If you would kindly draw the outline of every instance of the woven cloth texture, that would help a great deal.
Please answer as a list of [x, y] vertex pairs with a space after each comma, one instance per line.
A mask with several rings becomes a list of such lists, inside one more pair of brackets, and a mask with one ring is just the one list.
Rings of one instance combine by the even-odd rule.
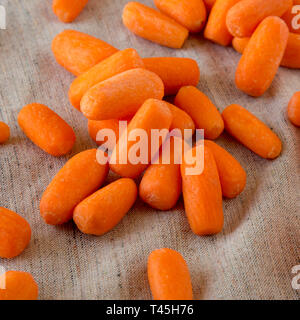
[[[147, 257], [152, 250], [167, 247], [177, 250], [184, 256], [190, 269], [195, 299], [299, 299], [300, 292], [292, 288], [292, 267], [300, 263], [299, 175], [300, 131], [288, 121], [286, 113], [287, 104], [294, 92], [300, 90], [300, 70], [280, 69], [271, 87], [262, 98], [252, 98], [237, 90], [234, 83], [235, 70], [240, 57], [231, 47], [225, 48], [205, 40], [200, 36], [190, 36], [181, 50], [168, 49], [135, 36], [123, 26], [121, 17], [123, 8], [128, 0], [91, 0], [80, 16], [71, 24], [64, 24], [58, 21], [51, 8], [52, 1], [28, 0], [0, 1], [7, 11], [7, 30], [0, 30], [0, 119], [10, 125], [12, 134], [10, 142], [0, 147], [0, 205], [15, 211], [27, 219], [31, 225], [33, 233], [31, 244], [19, 257], [10, 260], [0, 259], [0, 265], [7, 270], [20, 270], [30, 272], [39, 284], [39, 299], [152, 299], [147, 279]], [[217, 141], [239, 160], [247, 172], [248, 179], [245, 191], [236, 199], [224, 201], [225, 226], [223, 232], [213, 237], [198, 237], [191, 232], [184, 211], [182, 198], [175, 209], [167, 212], [158, 212], [139, 201], [116, 228], [104, 236], [96, 237], [84, 235], [71, 223], [56, 227], [46, 225], [39, 215], [39, 202], [43, 192], [56, 173], [70, 157], [79, 152], [96, 146], [89, 137], [87, 130], [87, 121], [68, 101], [68, 88], [74, 77], [56, 63], [51, 51], [51, 42], [54, 36], [65, 29], [74, 29], [98, 37], [120, 49], [135, 48], [143, 57], [160, 56], [190, 57], [198, 62], [201, 72], [201, 77], [198, 88], [210, 97], [221, 112], [228, 104], [237, 103], [249, 110], [273, 129], [283, 141], [283, 151], [281, 156], [273, 161], [261, 159], [225, 133]], [[47, 105], [65, 119], [74, 128], [77, 138], [76, 144], [71, 154], [61, 158], [55, 158], [45, 153], [29, 141], [18, 127], [17, 116], [22, 106], [34, 102], [39, 102]], [[139, 1], [153, 7], [153, 1]]]

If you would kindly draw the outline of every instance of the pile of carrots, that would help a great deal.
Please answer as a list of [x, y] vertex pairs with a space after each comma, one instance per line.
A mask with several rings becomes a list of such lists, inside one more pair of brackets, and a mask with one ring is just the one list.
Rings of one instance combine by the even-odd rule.
[[[120, 50], [99, 39], [74, 30], [65, 30], [56, 36], [52, 43], [52, 51], [58, 63], [76, 76], [69, 89], [69, 103], [88, 119], [88, 130], [91, 137], [99, 146], [106, 141], [98, 134], [101, 129], [112, 129], [118, 140], [107, 146], [111, 156], [118, 160], [110, 163], [108, 154], [100, 149], [86, 150], [72, 157], [55, 176], [41, 197], [40, 206], [41, 216], [48, 225], [59, 225], [73, 220], [81, 232], [99, 236], [108, 232], [118, 224], [134, 204], [138, 196], [151, 207], [158, 210], [170, 210], [175, 206], [182, 193], [187, 217], [192, 231], [199, 236], [212, 235], [223, 231], [223, 214], [222, 197], [235, 198], [244, 190], [247, 178], [246, 172], [237, 159], [213, 141], [219, 137], [224, 130], [246, 147], [264, 159], [275, 159], [281, 154], [282, 144], [277, 135], [259, 119], [240, 105], [232, 104], [221, 113], [207, 95], [196, 88], [200, 78], [200, 71], [196, 61], [188, 58], [168, 57], [151, 57], [143, 58], [132, 48]], [[300, 2], [289, 0], [154, 0], [158, 11], [137, 2], [130, 2], [125, 6], [122, 19], [125, 26], [140, 37], [173, 48], [181, 48], [190, 33], [198, 33], [204, 30], [204, 37], [223, 46], [231, 44], [242, 55], [236, 71], [236, 86], [247, 94], [258, 97], [268, 90], [280, 65], [291, 68], [300, 68], [300, 31], [293, 30], [293, 5]], [[128, 121], [128, 135], [136, 129], [144, 129], [148, 134], [149, 147], [151, 143], [151, 130], [155, 129], [171, 131], [178, 128], [182, 133], [186, 130], [204, 129], [205, 144], [193, 146], [192, 153], [202, 152], [204, 168], [199, 175], [187, 175], [188, 169], [193, 166], [184, 159], [181, 165], [176, 160], [175, 143], [185, 143], [178, 137], [165, 138], [155, 147], [161, 161], [161, 146], [169, 139], [172, 163], [164, 164], [160, 161], [152, 164], [150, 155], [147, 163], [124, 163], [120, 160], [135, 142], [122, 137], [119, 128], [119, 120]], [[44, 104], [32, 103], [22, 108], [18, 116], [19, 126], [30, 140], [40, 148], [51, 155], [57, 157], [68, 154], [72, 149], [76, 139], [73, 129], [58, 115]], [[186, 262], [178, 252], [170, 249], [158, 249], [150, 254], [148, 262], [148, 275], [153, 299], [193, 299], [191, 280]], [[13, 258], [22, 253], [30, 242], [31, 229], [27, 221], [14, 212], [0, 207], [0, 258]], [[0, 299], [37, 299], [38, 292], [37, 284], [29, 273], [9, 271], [5, 275], [6, 288], [0, 288]], [[62, 22], [72, 22], [81, 12], [89, 0], [53, 0], [53, 11]], [[300, 126], [300, 92], [296, 92], [288, 106], [288, 117], [294, 125]], [[0, 121], [0, 143], [5, 143], [10, 137], [9, 127]], [[104, 186], [109, 170], [119, 175], [120, 179]], [[163, 100], [165, 96], [175, 96], [172, 104]], [[143, 174], [139, 187], [134, 180]], [[99, 163], [99, 157], [109, 160]]]

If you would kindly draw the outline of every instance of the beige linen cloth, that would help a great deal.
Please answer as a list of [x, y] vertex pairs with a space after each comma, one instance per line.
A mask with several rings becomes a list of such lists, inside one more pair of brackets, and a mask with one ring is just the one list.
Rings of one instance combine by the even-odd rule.
[[[10, 124], [12, 136], [8, 143], [0, 147], [0, 205], [18, 212], [30, 222], [33, 232], [31, 244], [24, 253], [12, 260], [0, 259], [0, 265], [7, 270], [22, 270], [32, 273], [39, 285], [39, 299], [151, 299], [146, 270], [147, 258], [151, 251], [158, 248], [168, 247], [179, 251], [187, 261], [191, 274], [195, 299], [299, 299], [300, 291], [292, 288], [292, 267], [300, 264], [299, 171], [300, 131], [289, 122], [286, 115], [286, 106], [293, 93], [300, 90], [300, 70], [280, 69], [270, 89], [262, 98], [252, 98], [237, 90], [234, 83], [235, 70], [240, 57], [232, 48], [224, 48], [196, 36], [190, 37], [181, 50], [172, 50], [136, 37], [122, 25], [121, 14], [127, 0], [91, 0], [85, 10], [75, 22], [67, 25], [60, 22], [52, 12], [50, 0], [0, 0], [7, 10], [7, 29], [0, 32], [0, 119]], [[56, 227], [45, 225], [39, 214], [39, 201], [44, 190], [56, 173], [70, 157], [79, 152], [96, 146], [88, 136], [86, 119], [69, 104], [67, 92], [73, 76], [57, 64], [51, 52], [51, 40], [62, 30], [70, 28], [91, 34], [104, 40], [120, 49], [131, 47], [137, 49], [142, 57], [167, 56], [189, 57], [197, 60], [201, 71], [201, 79], [198, 87], [211, 98], [221, 111], [229, 104], [238, 103], [252, 112], [272, 128], [284, 142], [282, 156], [273, 161], [264, 160], [245, 148], [224, 132], [218, 142], [235, 156], [247, 171], [248, 177], [246, 189], [238, 198], [224, 201], [225, 226], [223, 232], [213, 237], [198, 237], [190, 231], [181, 200], [173, 211], [159, 213], [138, 200], [134, 207], [117, 227], [102, 237], [85, 236], [71, 223]], [[55, 158], [45, 153], [29, 141], [18, 127], [17, 116], [22, 106], [34, 102], [46, 104], [66, 120], [75, 130], [77, 141], [72, 154], [61, 158]], [[139, 1], [154, 6], [150, 0]]]

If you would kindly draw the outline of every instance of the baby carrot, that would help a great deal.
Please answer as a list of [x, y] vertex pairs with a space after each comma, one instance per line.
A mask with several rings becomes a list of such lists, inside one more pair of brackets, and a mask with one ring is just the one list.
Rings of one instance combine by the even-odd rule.
[[194, 166], [187, 163], [185, 156], [181, 168], [183, 197], [186, 214], [191, 228], [194, 233], [199, 236], [212, 235], [221, 232], [223, 225], [222, 193], [222, 191], [217, 166], [213, 154], [208, 147], [200, 145], [194, 148], [200, 148], [199, 152], [204, 152], [204, 169], [202, 173], [197, 175], [188, 175], [186, 169]]
[[0, 300], [37, 300], [38, 296], [38, 286], [31, 274], [26, 272], [14, 271], [8, 271], [1, 275], [0, 276], [0, 284], [2, 284], [4, 288], [0, 285]]
[[235, 138], [239, 141], [245, 146], [260, 156], [267, 159], [273, 159], [279, 156], [282, 148], [282, 144], [280, 140], [276, 134], [272, 132], [270, 128], [266, 126], [263, 122], [256, 117], [247, 110], [239, 105], [235, 104], [229, 106], [223, 111], [222, 115], [224, 120], [225, 126], [226, 131]]
[[292, 4], [292, 0], [273, 0], [269, 1], [263, 0], [243, 0], [234, 5], [228, 12], [226, 20], [226, 24], [229, 31], [233, 36], [238, 37], [247, 37], [251, 36], [259, 24], [266, 18], [270, 16], [276, 16], [280, 17], [285, 13]]
[[135, 183], [132, 179], [122, 178], [112, 183], [97, 191], [77, 205], [74, 211], [73, 219], [80, 231], [86, 234], [96, 235], [99, 236], [104, 234], [113, 229], [123, 218], [133, 205], [137, 197], [137, 188]]
[[191, 32], [197, 33], [201, 31], [204, 26], [206, 19], [206, 8], [202, 0], [154, 0], [156, 7], [162, 12], [173, 19], [186, 28]]
[[296, 92], [291, 99], [288, 106], [288, 117], [289, 119], [294, 125], [299, 127], [300, 125], [300, 91], [298, 92]]
[[136, 2], [130, 2], [124, 7], [123, 14], [123, 22], [126, 27], [131, 31], [137, 35], [141, 37], [156, 43], [172, 48], [181, 48], [188, 36], [188, 30], [184, 27], [179, 24], [174, 20], [163, 14], [155, 10], [140, 3]]
[[292, 8], [297, 5], [299, 6], [300, 4], [300, 0], [294, 0], [292, 5], [289, 8], [284, 14], [281, 18], [285, 21], [291, 33], [300, 34], [300, 28], [296, 27], [296, 29], [293, 25], [293, 21], [296, 21], [298, 25], [300, 22], [300, 16], [297, 20], [297, 14], [299, 17], [299, 11]]
[[188, 113], [172, 104], [168, 103], [167, 103], [172, 113], [173, 118], [172, 123], [170, 127], [170, 132], [174, 129], [179, 129], [181, 132], [183, 138], [184, 136], [184, 130], [188, 129], [192, 130], [192, 134], [194, 134], [195, 128], [195, 124], [191, 117], [190, 117]]
[[61, 156], [70, 152], [75, 142], [76, 138], [73, 129], [59, 116], [53, 111], [46, 106], [41, 104], [33, 103], [23, 107], [18, 116], [18, 121], [19, 125], [29, 139], [44, 151], [54, 156]]
[[210, 11], [214, 5], [216, 1], [217, 0], [203, 0], [204, 3], [206, 7], [207, 11]]
[[182, 139], [171, 137], [170, 141], [170, 152], [167, 152], [170, 161], [164, 165], [163, 161], [162, 152], [161, 150], [158, 162], [151, 164], [146, 170], [141, 181], [139, 188], [139, 194], [141, 199], [146, 203], [152, 207], [159, 210], [169, 210], [175, 206], [181, 194], [181, 187], [182, 187], [179, 161], [174, 161], [179, 155], [176, 154], [176, 146], [174, 145], [176, 140], [182, 145]]
[[207, 96], [195, 87], [190, 86], [186, 86], [181, 88], [178, 93], [174, 101], [175, 105], [182, 109], [189, 114], [194, 121], [197, 129], [204, 129], [205, 138], [210, 139], [216, 139], [223, 132], [224, 128], [224, 124], [221, 115], [215, 106]]
[[40, 204], [40, 211], [43, 218], [47, 224], [55, 225], [62, 224], [72, 219], [73, 211], [77, 204], [94, 192], [103, 184], [108, 172], [108, 165], [102, 165], [98, 163], [96, 158], [97, 150], [95, 149], [91, 149], [80, 153], [71, 158], [57, 174], [47, 188], [42, 197]]
[[235, 81], [237, 88], [252, 96], [258, 97], [265, 93], [270, 86], [275, 76], [286, 49], [289, 36], [289, 31], [284, 21], [277, 17], [269, 17], [263, 20], [254, 33], [244, 51], [237, 68]]
[[88, 2], [88, 0], [75, 0], [77, 1], [71, 0], [53, 0], [52, 8], [57, 17], [63, 22], [67, 23], [71, 22], [77, 18], [77, 17], [81, 12], [84, 8]]
[[174, 250], [166, 248], [154, 250], [149, 256], [148, 261], [148, 278], [152, 294], [154, 300], [193, 300], [193, 296], [191, 279], [187, 264], [181, 254]]
[[30, 241], [31, 237], [31, 230], [30, 226], [26, 220], [16, 213], [0, 206], [0, 258], [12, 258], [17, 256], [21, 254], [28, 245]]
[[147, 69], [157, 74], [162, 80], [164, 84], [165, 90], [165, 95], [172, 95], [176, 94], [181, 87], [189, 85], [197, 86], [200, 76], [200, 71], [197, 62], [194, 60], [189, 58], [169, 57], [154, 57], [152, 58], [147, 58], [143, 59], [146, 69]]
[[232, 40], [232, 36], [229, 32], [226, 26], [226, 19], [227, 13], [231, 7], [232, 7], [238, 2], [242, 0], [217, 0], [214, 5], [210, 13], [204, 32], [204, 37], [214, 42], [223, 46], [226, 46], [230, 44]]
[[56, 60], [59, 64], [72, 73], [77, 76], [85, 72], [95, 65], [118, 51], [118, 50], [107, 43], [90, 35], [74, 30], [65, 30], [60, 33], [53, 39], [52, 46], [52, 50]]
[[125, 49], [114, 54], [109, 57], [93, 67], [86, 72], [77, 77], [73, 82], [70, 87], [69, 94], [69, 98], [72, 105], [80, 111], [80, 102], [83, 96], [90, 88], [99, 83], [118, 74], [131, 69], [138, 68], [143, 68], [144, 64], [142, 60], [134, 49]]
[[[121, 136], [112, 153], [111, 160], [114, 159], [114, 162], [110, 162], [110, 169], [123, 177], [136, 178], [147, 168], [151, 161], [151, 149], [155, 153], [159, 151], [160, 146], [162, 142], [160, 138], [156, 151], [151, 142], [151, 132], [154, 128], [160, 130], [165, 129], [169, 130], [172, 122], [172, 114], [166, 102], [154, 99], [148, 99], [139, 109], [129, 124], [127, 129], [128, 133], [126, 137]], [[147, 141], [143, 141], [143, 145], [147, 144], [147, 155], [141, 154], [140, 159], [145, 157], [146, 158], [132, 164], [129, 151], [137, 142], [131, 139], [129, 140], [130, 135], [137, 131], [136, 129], [143, 129], [146, 134]], [[122, 162], [120, 158], [126, 155], [126, 163]]]
[[162, 80], [154, 73], [144, 69], [139, 68], [137, 69], [129, 70], [119, 74], [96, 85], [89, 89], [82, 98], [81, 103], [81, 110], [86, 117], [91, 120], [97, 120], [120, 119], [132, 117], [145, 101], [150, 98], [162, 99], [164, 95], [164, 88]]
[[[286, 49], [280, 65], [284, 67], [298, 69], [300, 68], [300, 34], [290, 33], [289, 32], [289, 36]], [[232, 44], [235, 50], [239, 52], [239, 53], [243, 53], [244, 50], [250, 40], [251, 39], [247, 37], [245, 38], [236, 38], [238, 37], [234, 38]]]
[[208, 147], [213, 154], [217, 167], [220, 179], [222, 190], [222, 195], [228, 198], [233, 198], [237, 196], [244, 190], [246, 183], [246, 179], [247, 179], [245, 171], [238, 161], [229, 153], [224, 149], [212, 141], [206, 140], [204, 141], [205, 147]]
[[2, 144], [9, 140], [10, 134], [10, 130], [9, 126], [5, 123], [1, 121], [0, 122], [0, 144]]

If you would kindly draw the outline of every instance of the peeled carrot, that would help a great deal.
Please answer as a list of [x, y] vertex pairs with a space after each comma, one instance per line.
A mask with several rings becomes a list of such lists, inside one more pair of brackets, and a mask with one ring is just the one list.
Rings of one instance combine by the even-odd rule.
[[77, 1], [71, 0], [53, 0], [52, 8], [57, 17], [63, 22], [67, 23], [71, 22], [77, 18], [77, 17], [81, 12], [84, 8], [88, 2], [88, 0], [75, 0]]
[[252, 36], [244, 51], [237, 68], [235, 82], [237, 87], [249, 95], [257, 97], [265, 93], [270, 86], [275, 76], [286, 49], [289, 36], [289, 31], [284, 21], [277, 17], [268, 17], [260, 24]]
[[0, 122], [0, 144], [2, 144], [6, 142], [7, 142], [10, 137], [10, 130], [9, 126], [5, 123], [1, 121]]
[[299, 6], [300, 4], [300, 0], [294, 0], [292, 5], [289, 8], [284, 14], [281, 18], [285, 21], [291, 33], [300, 34], [300, 27], [298, 28], [297, 26], [296, 29], [293, 25], [293, 21], [294, 21], [298, 24], [300, 24], [300, 15], [299, 17], [300, 11], [298, 10], [292, 9], [296, 6]]
[[43, 218], [47, 224], [55, 225], [62, 224], [72, 219], [73, 211], [77, 204], [94, 192], [103, 184], [108, 172], [108, 165], [102, 165], [98, 163], [96, 158], [97, 150], [95, 149], [91, 149], [80, 153], [71, 158], [57, 174], [47, 188], [42, 197], [40, 204], [40, 211]]
[[181, 254], [174, 250], [166, 248], [161, 249], [157, 249], [150, 254], [148, 260], [148, 278], [152, 294], [154, 300], [192, 300], [193, 298], [191, 279], [187, 264]]
[[[37, 300], [38, 296], [38, 286], [31, 274], [26, 272], [14, 271], [8, 271], [0, 276], [0, 300]], [[3, 289], [1, 284], [5, 287]]]
[[204, 169], [202, 173], [197, 175], [188, 175], [186, 169], [196, 166], [187, 163], [185, 156], [181, 168], [184, 204], [187, 217], [192, 230], [198, 236], [211, 235], [221, 232], [223, 225], [222, 191], [217, 166], [212, 152], [209, 148], [201, 145], [194, 148], [200, 148], [199, 152], [204, 152]]
[[69, 94], [69, 98], [72, 105], [80, 111], [80, 102], [83, 96], [90, 88], [99, 83], [118, 74], [131, 69], [138, 68], [143, 68], [144, 64], [142, 60], [134, 49], [125, 49], [114, 54], [109, 57], [93, 67], [86, 72], [82, 74], [74, 80], [70, 87]]
[[180, 89], [174, 101], [175, 105], [182, 109], [189, 114], [194, 121], [197, 129], [204, 129], [204, 134], [205, 138], [210, 139], [215, 139], [223, 132], [224, 128], [224, 124], [221, 115], [215, 106], [207, 96], [195, 87], [187, 86]]
[[214, 5], [210, 13], [204, 32], [204, 37], [223, 46], [226, 46], [230, 44], [232, 40], [232, 36], [229, 32], [226, 25], [226, 19], [227, 13], [231, 7], [232, 7], [238, 2], [242, 0], [217, 0]]
[[76, 138], [73, 129], [59, 116], [53, 111], [46, 106], [38, 103], [33, 103], [23, 107], [18, 116], [18, 121], [19, 125], [29, 139], [44, 151], [54, 156], [61, 156], [70, 152], [75, 142]]
[[170, 151], [165, 153], [169, 156], [168, 163], [164, 164], [161, 150], [158, 162], [151, 164], [146, 170], [139, 186], [139, 194], [141, 199], [152, 207], [159, 210], [169, 210], [175, 206], [181, 194], [182, 188], [179, 160], [176, 163], [176, 158], [181, 155], [176, 154], [177, 150], [174, 144], [176, 140], [182, 145], [182, 139], [173, 137], [169, 140], [170, 146]]
[[[129, 124], [127, 130], [128, 132], [127, 137], [122, 135], [119, 140], [111, 156], [110, 166], [111, 170], [123, 177], [136, 178], [147, 168], [151, 161], [151, 148], [154, 153], [158, 152], [162, 142], [160, 138], [156, 149], [152, 145], [151, 132], [154, 128], [160, 130], [165, 129], [169, 130], [172, 122], [172, 114], [166, 102], [154, 99], [148, 99], [137, 112]], [[147, 154], [145, 155], [140, 152], [141, 158], [145, 157], [144, 161], [135, 161], [138, 163], [132, 163], [132, 159], [133, 157], [131, 149], [138, 142], [129, 140], [130, 135], [135, 133], [137, 129], [143, 129], [146, 134], [146, 141], [142, 141], [143, 147], [147, 142]], [[122, 163], [122, 158], [124, 157], [126, 163]]]
[[229, 106], [223, 111], [222, 115], [224, 120], [225, 126], [226, 131], [235, 138], [239, 141], [245, 146], [260, 156], [267, 159], [273, 159], [279, 156], [282, 148], [282, 144], [280, 140], [276, 134], [266, 125], [260, 120], [247, 110], [239, 105], [234, 104]]
[[85, 72], [95, 65], [118, 51], [118, 50], [102, 40], [81, 32], [73, 30], [65, 30], [60, 33], [53, 39], [52, 48], [53, 53], [58, 63], [76, 76], [77, 76]]
[[200, 76], [200, 71], [197, 62], [194, 60], [189, 58], [169, 57], [155, 57], [151, 58], [147, 58], [143, 59], [146, 69], [147, 69], [157, 74], [162, 80], [164, 84], [165, 90], [165, 95], [173, 95], [177, 93], [179, 89], [183, 86], [190, 85], [197, 86]]
[[132, 179], [124, 178], [112, 183], [97, 191], [77, 205], [74, 211], [73, 219], [80, 231], [86, 234], [88, 234], [100, 236], [112, 230], [123, 218], [133, 205], [137, 197], [137, 188], [135, 183]]
[[245, 171], [239, 162], [229, 153], [224, 149], [212, 141], [206, 140], [204, 142], [205, 147], [208, 147], [213, 154], [217, 167], [219, 175], [222, 191], [223, 196], [229, 198], [233, 198], [237, 196], [244, 190], [246, 183], [247, 176]]
[[17, 256], [21, 254], [28, 245], [30, 241], [31, 237], [31, 229], [29, 224], [26, 220], [16, 213], [0, 206], [0, 258], [12, 258]]
[[192, 130], [192, 134], [194, 133], [195, 129], [195, 124], [191, 117], [190, 117], [188, 113], [172, 104], [168, 103], [168, 105], [172, 113], [173, 119], [170, 127], [170, 131], [175, 130], [173, 129], [178, 129], [181, 131], [182, 137], [184, 137], [185, 131], [183, 130]]
[[[292, 33], [289, 33], [289, 36], [286, 49], [280, 65], [284, 67], [299, 69], [300, 67], [300, 35]], [[248, 38], [234, 38], [232, 44], [235, 50], [239, 52], [239, 53], [243, 53], [244, 50], [250, 40], [250, 38], [246, 37]]]
[[234, 5], [228, 12], [226, 22], [227, 27], [229, 31], [233, 36], [238, 37], [247, 37], [251, 36], [259, 24], [266, 18], [270, 16], [276, 16], [280, 17], [285, 13], [292, 4], [292, 0], [273, 0], [269, 1], [263, 0], [243, 0]]
[[296, 92], [291, 99], [288, 106], [288, 117], [289, 119], [294, 125], [299, 127], [300, 125], [300, 91], [298, 92]]
[[217, 0], [203, 0], [204, 3], [206, 7], [207, 11], [210, 11], [214, 5], [216, 1]]
[[120, 119], [132, 117], [144, 102], [149, 98], [162, 99], [164, 95], [164, 88], [162, 80], [157, 75], [150, 71], [139, 68], [123, 72], [92, 87], [86, 92], [81, 101], [81, 110], [86, 117], [91, 120], [97, 120]]
[[141, 37], [156, 43], [172, 48], [181, 48], [188, 36], [188, 30], [184, 27], [179, 24], [174, 20], [163, 14], [155, 10], [140, 3], [136, 2], [128, 2], [124, 8], [123, 13], [123, 22], [126, 27], [131, 31], [137, 35]]
[[154, 0], [156, 7], [162, 12], [173, 19], [186, 28], [191, 32], [197, 33], [201, 31], [205, 24], [206, 18], [206, 9], [204, 4], [202, 0]]
[[100, 146], [104, 143], [108, 143], [108, 149], [111, 150], [115, 147], [115, 144], [110, 144], [110, 143], [109, 139], [105, 139], [105, 136], [100, 133], [99, 132], [99, 131], [104, 129], [108, 129], [113, 131], [116, 137], [116, 143], [119, 139], [119, 120], [115, 119], [110, 119], [112, 120], [99, 120], [101, 121], [89, 120], [88, 123], [88, 131], [91, 138]]

